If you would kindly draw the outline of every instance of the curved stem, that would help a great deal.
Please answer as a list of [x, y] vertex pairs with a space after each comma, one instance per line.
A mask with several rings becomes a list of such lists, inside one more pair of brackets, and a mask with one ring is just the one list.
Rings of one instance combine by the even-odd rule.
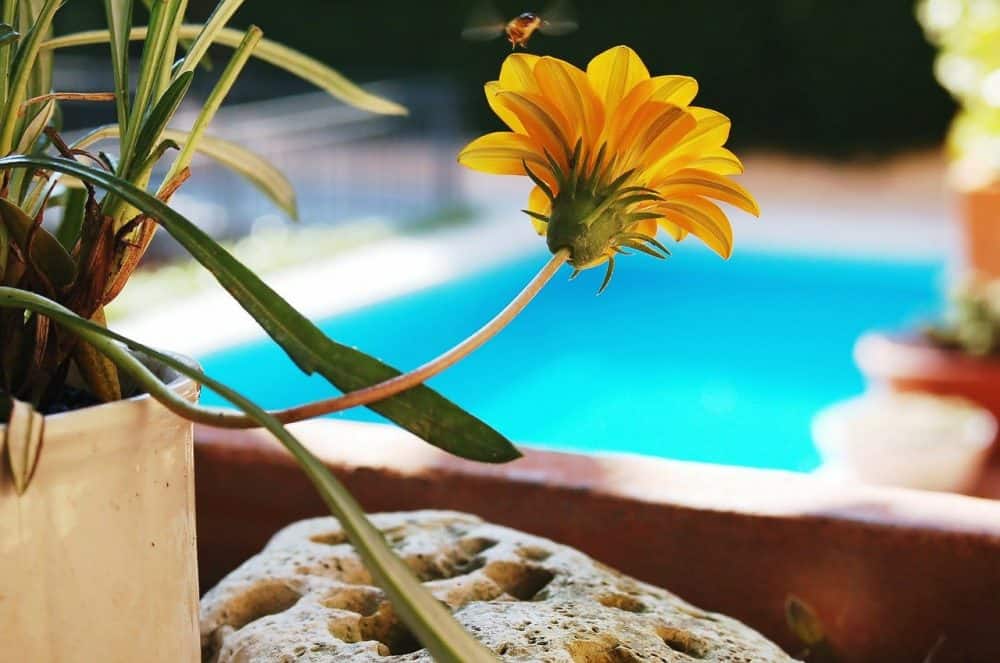
[[[549, 281], [568, 258], [568, 249], [562, 249], [554, 254], [541, 270], [532, 278], [515, 298], [491, 320], [470, 336], [449, 350], [414, 370], [397, 376], [374, 385], [339, 396], [268, 413], [282, 423], [290, 423], [325, 415], [383, 400], [401, 392], [419, 385], [457, 363], [487, 342], [511, 322], [534, 298]], [[260, 426], [253, 418], [234, 413], [220, 412], [208, 421], [198, 422], [221, 428], [250, 428]]]

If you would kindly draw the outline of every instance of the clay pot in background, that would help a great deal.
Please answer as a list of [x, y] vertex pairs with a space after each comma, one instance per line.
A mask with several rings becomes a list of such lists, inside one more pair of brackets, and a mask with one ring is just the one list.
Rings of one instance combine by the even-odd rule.
[[[940, 348], [917, 336], [868, 333], [859, 338], [855, 346], [854, 355], [858, 367], [872, 385], [887, 387], [897, 391], [917, 391], [963, 397], [982, 406], [1000, 419], [1000, 359], [974, 357], [955, 351]], [[997, 447], [994, 443], [994, 457]]]
[[962, 232], [963, 252], [966, 268], [990, 278], [1000, 278], [1000, 183], [987, 187], [960, 193], [960, 227]]

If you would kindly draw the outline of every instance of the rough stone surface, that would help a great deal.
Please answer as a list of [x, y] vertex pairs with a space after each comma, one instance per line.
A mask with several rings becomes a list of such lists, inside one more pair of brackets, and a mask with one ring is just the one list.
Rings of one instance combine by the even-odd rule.
[[[735, 620], [695, 608], [666, 591], [629, 578], [568, 547], [510, 529], [489, 524], [473, 516], [444, 510], [377, 514], [371, 520], [434, 595], [451, 607], [459, 621], [505, 661], [568, 663], [610, 663], [720, 661], [745, 663], [793, 661], [778, 647]], [[374, 584], [334, 518], [316, 518], [295, 523], [276, 534], [263, 551], [239, 567], [205, 595], [201, 609], [203, 660], [221, 663], [284, 662], [428, 662], [432, 660], [394, 614], [383, 593]]]

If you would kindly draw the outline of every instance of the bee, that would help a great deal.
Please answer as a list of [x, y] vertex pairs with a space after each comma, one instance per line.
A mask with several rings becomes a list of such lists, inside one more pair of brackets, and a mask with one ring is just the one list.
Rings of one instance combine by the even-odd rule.
[[462, 38], [474, 40], [490, 40], [505, 34], [514, 51], [518, 46], [526, 50], [528, 42], [536, 32], [555, 36], [566, 34], [579, 27], [573, 17], [572, 9], [568, 0], [556, 0], [543, 13], [525, 12], [509, 20], [505, 20], [491, 3], [485, 2], [470, 16], [467, 26], [462, 32]]

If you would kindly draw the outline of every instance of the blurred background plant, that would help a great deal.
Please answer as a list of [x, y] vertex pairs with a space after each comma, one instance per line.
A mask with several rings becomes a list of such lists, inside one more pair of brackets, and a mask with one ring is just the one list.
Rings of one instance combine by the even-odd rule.
[[958, 102], [960, 109], [951, 126], [948, 141], [950, 155], [953, 160], [953, 181], [961, 190], [986, 187], [1000, 178], [1000, 45], [1000, 0], [922, 0], [918, 6], [918, 16], [928, 36], [940, 50], [934, 65], [935, 76]]
[[953, 286], [949, 298], [950, 304], [944, 322], [939, 325], [927, 328], [926, 333], [929, 339], [945, 348], [956, 349], [971, 355], [983, 357], [1000, 354], [1000, 281], [973, 276], [969, 276], [961, 280]]

